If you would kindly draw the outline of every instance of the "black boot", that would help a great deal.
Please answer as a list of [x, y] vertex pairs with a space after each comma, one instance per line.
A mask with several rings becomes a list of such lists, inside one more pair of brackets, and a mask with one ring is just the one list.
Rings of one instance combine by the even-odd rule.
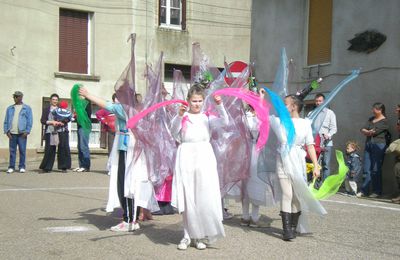
[[291, 225], [293, 237], [296, 238], [297, 235], [297, 231], [296, 231], [298, 223], [299, 218], [301, 214], [301, 211], [295, 213], [291, 213]]
[[280, 213], [281, 219], [282, 217], [283, 233], [283, 238], [281, 238], [285, 241], [289, 241], [294, 238], [291, 226], [291, 213], [281, 211]]

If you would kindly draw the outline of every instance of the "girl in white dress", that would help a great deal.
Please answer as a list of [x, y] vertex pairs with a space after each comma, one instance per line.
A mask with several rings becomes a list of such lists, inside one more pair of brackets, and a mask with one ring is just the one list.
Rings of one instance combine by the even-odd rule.
[[[246, 117], [251, 137], [252, 145], [251, 152], [250, 173], [250, 177], [242, 182], [243, 187], [242, 200], [242, 215], [241, 224], [242, 226], [259, 227], [259, 206], [266, 206], [266, 183], [258, 177], [257, 170], [258, 154], [259, 154], [256, 150], [256, 143], [259, 135], [258, 124], [259, 126], [259, 121], [256, 116], [253, 108], [249, 104], [249, 111], [246, 112]], [[250, 214], [250, 203], [252, 207], [251, 217]]]
[[176, 158], [176, 165], [173, 180], [171, 204], [183, 215], [184, 236], [178, 245], [178, 250], [185, 250], [192, 243], [198, 249], [205, 249], [206, 245], [225, 235], [222, 222], [221, 199], [216, 159], [210, 142], [210, 125], [223, 121], [224, 125], [228, 123], [228, 117], [223, 107], [221, 97], [219, 96], [214, 96], [214, 100], [219, 114], [219, 118], [207, 115], [201, 112], [205, 96], [204, 93], [204, 86], [200, 84], [195, 84], [189, 90], [188, 95], [189, 111], [186, 113], [186, 106], [182, 105], [179, 109], [179, 114], [172, 120], [171, 131], [172, 135], [181, 143], [178, 148]]
[[310, 121], [299, 117], [299, 113], [302, 108], [302, 101], [298, 99], [295, 95], [290, 95], [284, 98], [284, 102], [291, 116], [295, 130], [295, 140], [293, 146], [288, 150], [284, 127], [281, 126], [279, 118], [271, 116], [270, 119], [271, 126], [278, 138], [280, 145], [276, 169], [282, 191], [281, 210], [280, 214], [282, 219], [283, 229], [283, 240], [288, 241], [296, 237], [296, 230], [305, 233], [309, 232], [308, 225], [305, 216], [302, 212], [313, 212], [322, 215], [327, 213], [319, 202], [313, 196], [307, 187], [306, 178], [306, 171], [305, 160], [306, 152], [303, 146], [306, 146], [310, 155], [312, 161], [314, 165], [313, 176], [318, 177], [320, 172], [315, 151]]

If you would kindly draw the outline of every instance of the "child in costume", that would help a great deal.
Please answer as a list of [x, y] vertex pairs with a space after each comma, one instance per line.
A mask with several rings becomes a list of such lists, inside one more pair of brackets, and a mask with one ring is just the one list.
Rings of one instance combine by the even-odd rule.
[[347, 193], [353, 195], [361, 195], [361, 193], [358, 193], [358, 185], [360, 182], [362, 175], [361, 174], [362, 167], [361, 158], [359, 154], [358, 155], [359, 148], [358, 144], [354, 141], [350, 141], [346, 143], [346, 148], [347, 158], [346, 165], [348, 166], [349, 170], [346, 175], [345, 184], [345, 188]]
[[[261, 180], [258, 176], [257, 172], [258, 172], [257, 164], [258, 160], [258, 153], [256, 150], [256, 144], [259, 134], [258, 126], [259, 122], [255, 114], [253, 107], [249, 105], [249, 109], [246, 113], [246, 117], [250, 133], [252, 146], [251, 153], [250, 171], [250, 175], [249, 179], [242, 181], [242, 215], [241, 224], [242, 226], [259, 227], [259, 206], [266, 206], [266, 183]], [[251, 218], [249, 213], [250, 209], [250, 203], [252, 205], [252, 209]]]
[[203, 102], [205, 97], [203, 84], [194, 84], [189, 90], [187, 99], [189, 104], [189, 111], [186, 113], [186, 106], [182, 105], [179, 109], [179, 114], [171, 121], [171, 133], [180, 143], [176, 156], [176, 164], [173, 178], [172, 193], [172, 205], [178, 209], [179, 213], [183, 213], [184, 236], [178, 245], [178, 250], [186, 250], [191, 243], [199, 250], [205, 249], [207, 244], [214, 242], [218, 238], [225, 236], [224, 228], [222, 222], [223, 218], [221, 208], [221, 198], [217, 168], [217, 164], [213, 149], [210, 143], [210, 125], [214, 124], [222, 120], [225, 125], [228, 123], [228, 117], [222, 103], [221, 96], [214, 96], [214, 100], [221, 119], [202, 113]]
[[116, 207], [121, 206], [123, 210], [123, 221], [118, 225], [111, 227], [111, 231], [134, 231], [140, 228], [137, 222], [138, 212], [138, 207], [147, 208], [151, 210], [159, 210], [155, 196], [153, 186], [147, 179], [148, 175], [145, 159], [143, 152], [137, 159], [134, 155], [135, 138], [131, 130], [126, 128], [127, 115], [122, 106], [118, 100], [118, 93], [114, 103], [99, 98], [89, 93], [84, 87], [79, 88], [79, 94], [89, 100], [104, 108], [115, 115], [116, 138], [110, 159], [110, 180], [109, 199], [107, 205], [106, 211], [111, 212]]
[[282, 219], [283, 231], [283, 241], [289, 241], [296, 237], [296, 231], [305, 232], [310, 232], [305, 218], [302, 212], [314, 212], [321, 215], [326, 214], [325, 210], [319, 202], [313, 196], [307, 187], [306, 178], [306, 164], [305, 160], [306, 152], [303, 145], [306, 145], [314, 167], [313, 172], [314, 178], [319, 177], [320, 172], [315, 151], [310, 120], [298, 117], [303, 105], [301, 100], [293, 94], [285, 97], [284, 102], [290, 114], [295, 130], [295, 140], [292, 146], [288, 147], [284, 128], [281, 126], [279, 118], [272, 116], [270, 118], [271, 127], [277, 136], [280, 143], [276, 169], [282, 191], [281, 208], [280, 214]]

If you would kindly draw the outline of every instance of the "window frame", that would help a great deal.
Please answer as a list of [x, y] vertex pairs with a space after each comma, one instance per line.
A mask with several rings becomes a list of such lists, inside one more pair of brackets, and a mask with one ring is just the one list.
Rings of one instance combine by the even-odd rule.
[[[162, 0], [158, 1], [159, 8], [158, 12], [159, 20], [159, 26], [160, 28], [164, 28], [178, 30], [182, 30], [182, 31], [186, 30], [186, 0], [179, 0], [180, 6], [179, 8], [180, 12], [180, 18], [179, 25], [175, 24], [171, 24], [171, 9], [179, 9], [171, 6], [171, 1], [173, 0], [165, 0], [166, 4], [166, 6], [165, 7], [161, 5]], [[161, 22], [161, 11], [162, 7], [166, 9], [165, 18], [166, 22], [164, 23]]]

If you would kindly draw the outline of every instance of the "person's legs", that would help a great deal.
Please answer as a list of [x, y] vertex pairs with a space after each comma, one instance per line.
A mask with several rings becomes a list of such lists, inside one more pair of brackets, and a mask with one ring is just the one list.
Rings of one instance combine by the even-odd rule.
[[191, 243], [191, 239], [188, 230], [188, 221], [186, 212], [184, 212], [182, 213], [183, 225], [184, 237], [182, 238], [180, 242], [177, 246], [178, 249], [181, 250], [185, 250], [189, 247]]
[[7, 168], [15, 170], [16, 157], [17, 141], [17, 135], [13, 134], [11, 134], [11, 138], [9, 140], [9, 154], [10, 152], [9, 167]]
[[350, 193], [351, 191], [350, 182], [349, 184], [349, 179], [346, 178], [344, 184], [345, 182], [345, 189], [347, 193]]
[[351, 189], [351, 192], [354, 193], [355, 196], [357, 193], [357, 185], [356, 181], [349, 181], [349, 185]]
[[134, 199], [125, 198], [124, 193], [125, 169], [125, 159], [126, 151], [119, 151], [118, 171], [117, 174], [117, 190], [118, 196], [123, 213], [123, 221], [119, 224], [115, 226], [111, 227], [111, 231], [133, 231], [139, 229], [139, 224], [134, 221], [133, 213], [135, 209]]
[[382, 168], [385, 152], [385, 144], [374, 144], [372, 145], [371, 154], [371, 176], [372, 182], [373, 192], [378, 195], [382, 195]]
[[300, 215], [301, 215], [301, 208], [300, 203], [296, 194], [293, 189], [292, 191], [293, 195], [292, 199], [292, 203], [291, 220], [291, 228], [293, 235], [294, 238], [296, 238], [297, 232], [297, 227]]
[[259, 212], [259, 206], [254, 204], [252, 204], [252, 212], [251, 217], [252, 221], [256, 223], [258, 222], [260, 217]]
[[45, 141], [44, 156], [40, 165], [39, 168], [47, 172], [52, 170], [54, 163], [56, 150], [56, 146], [54, 146], [50, 145], [50, 135], [51, 134], [47, 133], [45, 135]]
[[[82, 128], [78, 128], [77, 133], [77, 141], [78, 157], [78, 167], [77, 169], [81, 168], [81, 166], [83, 163], [83, 154], [81, 150], [81, 131], [80, 129]], [[74, 172], [76, 170], [75, 168]]]
[[242, 219], [246, 221], [249, 221], [250, 217], [249, 211], [250, 209], [250, 202], [248, 196], [245, 195], [242, 200]]
[[125, 157], [126, 153], [123, 151], [119, 151], [118, 175], [117, 180], [117, 190], [120, 203], [123, 210], [123, 220], [128, 223], [133, 222], [133, 215], [132, 213], [134, 208], [132, 205], [132, 199], [129, 199], [124, 196], [124, 192], [125, 170]]
[[19, 152], [19, 169], [25, 169], [26, 167], [25, 163], [26, 159], [26, 150], [27, 140], [27, 136], [24, 137], [23, 134], [19, 134], [17, 139]]
[[331, 146], [324, 147], [325, 150], [323, 158], [323, 180], [325, 180], [330, 174], [330, 163], [332, 151], [332, 146]]
[[223, 219], [226, 220], [233, 218], [233, 215], [232, 214], [227, 211], [229, 210], [225, 208], [225, 205], [224, 198], [221, 198], [221, 203], [222, 209]]
[[371, 144], [367, 143], [365, 148], [364, 157], [364, 161], [363, 168], [364, 172], [363, 177], [364, 175], [364, 180], [361, 187], [361, 191], [365, 196], [369, 195], [369, 188], [371, 180], [371, 155], [370, 148]]
[[292, 189], [292, 197], [291, 212], [294, 213], [299, 212], [301, 210], [300, 203], [295, 192], [293, 191], [293, 187]]
[[291, 213], [292, 211], [292, 201], [293, 195], [291, 182], [289, 178], [279, 178], [280, 186], [281, 184], [282, 194], [281, 207], [281, 211]]
[[88, 170], [90, 169], [90, 157], [89, 142], [89, 138], [90, 132], [86, 132], [81, 126], [79, 129], [78, 127], [78, 140], [79, 160], [79, 167]]
[[397, 161], [395, 164], [394, 169], [395, 175], [397, 182], [399, 192], [400, 190], [400, 161]]
[[292, 203], [293, 193], [292, 186], [291, 182], [289, 178], [282, 178], [280, 175], [279, 180], [282, 191], [281, 210], [280, 214], [282, 219], [283, 233], [283, 240], [288, 241], [294, 238], [293, 232], [291, 226]]
[[71, 167], [71, 159], [69, 143], [69, 139], [68, 132], [60, 132], [59, 135], [59, 141], [57, 153], [58, 167], [58, 169], [65, 170], [70, 169]]

